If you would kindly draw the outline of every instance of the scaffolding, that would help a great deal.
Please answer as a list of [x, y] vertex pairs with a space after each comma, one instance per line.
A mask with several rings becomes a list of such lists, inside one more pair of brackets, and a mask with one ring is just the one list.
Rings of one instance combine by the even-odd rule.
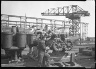
[[[70, 24], [70, 28], [69, 28], [69, 36], [76, 36], [79, 35], [82, 38], [82, 32], [81, 33], [82, 29], [81, 29], [82, 23], [80, 19], [81, 16], [89, 16], [90, 15], [90, 13], [88, 13], [88, 11], [83, 10], [81, 7], [79, 7], [78, 5], [70, 5], [71, 6], [57, 7], [57, 8], [51, 8], [45, 11], [45, 12], [41, 13], [42, 16], [64, 16], [69, 19], [69, 22], [71, 22], [69, 23]], [[65, 26], [67, 26], [65, 25]], [[87, 25], [86, 26], [87, 27]], [[65, 24], [65, 23], [64, 23]], [[84, 23], [83, 23], [84, 24]], [[86, 23], [85, 23], [86, 24]], [[84, 26], [85, 27], [85, 26]], [[84, 34], [85, 34], [85, 33]]]
[[[77, 31], [81, 28], [80, 25], [81, 23], [82, 27], [82, 31], [83, 29], [82, 34], [83, 34], [82, 38], [85, 37], [87, 37], [88, 31], [87, 33], [88, 29], [88, 23], [82, 23], [84, 22], [76, 23], [75, 25], [75, 21], [74, 19], [74, 24], [71, 23], [73, 23], [72, 20], [66, 21], [62, 20], [50, 19], [41, 18], [31, 17], [21, 16], [13, 15], [1, 14], [1, 27], [2, 25], [1, 29], [4, 25], [6, 27], [17, 26], [21, 28], [27, 29], [33, 26], [33, 25], [38, 26], [41, 28], [45, 28], [42, 26], [46, 26], [46, 25], [52, 30], [53, 30], [55, 33], [57, 29], [62, 29], [62, 31], [61, 32], [65, 34], [67, 33], [64, 33], [64, 29], [69, 28], [69, 30], [69, 34], [67, 35], [70, 35], [70, 31], [72, 31], [73, 28], [74, 30], [76, 30], [73, 32], [78, 32], [75, 34], [79, 33], [78, 34], [80, 33]], [[74, 25], [75, 28], [74, 28], [71, 27]], [[48, 21], [49, 22], [44, 22], [44, 21]], [[58, 22], [61, 22], [59, 25]], [[75, 26], [76, 24], [76, 28]], [[78, 29], [77, 28], [78, 25]], [[28, 21], [29, 20], [31, 21]], [[33, 20], [35, 21], [32, 21]], [[71, 29], [70, 28], [72, 28], [72, 29]]]

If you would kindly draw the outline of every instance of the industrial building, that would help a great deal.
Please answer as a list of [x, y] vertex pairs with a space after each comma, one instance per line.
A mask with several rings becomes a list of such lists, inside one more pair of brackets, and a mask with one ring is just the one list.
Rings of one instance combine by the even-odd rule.
[[[42, 17], [45, 16], [63, 16], [69, 19], [67, 20], [69, 21], [62, 20], [52, 19], [40, 18], [34, 17], [30, 17], [26, 16], [26, 13], [25, 16], [9, 15], [5, 14], [1, 14], [1, 36], [2, 34], [1, 41], [1, 45], [2, 49], [6, 50], [5, 51], [5, 54], [7, 54], [7, 56], [13, 55], [11, 53], [14, 51], [15, 56], [14, 59], [17, 63], [19, 58], [17, 57], [18, 55], [18, 51], [23, 51], [24, 53], [24, 51], [27, 47], [29, 52], [29, 45], [33, 43], [31, 42], [35, 39], [35, 36], [33, 40], [33, 35], [34, 36], [36, 35], [34, 34], [30, 34], [30, 29], [35, 28], [37, 29], [46, 31], [51, 30], [53, 33], [58, 34], [64, 34], [66, 37], [65, 42], [63, 42], [63, 44], [66, 43], [64, 46], [68, 46], [67, 39], [71, 39], [69, 40], [73, 43], [72, 47], [78, 46], [76, 47], [80, 46], [81, 47], [84, 43], [83, 41], [87, 42], [86, 41], [86, 40], [88, 37], [88, 23], [82, 22], [81, 21], [81, 17], [85, 17], [85, 18], [90, 16], [90, 13], [86, 10], [83, 9], [77, 5], [69, 5], [71, 6], [66, 6], [54, 8], [48, 8], [48, 10], [45, 10], [47, 11], [41, 13]], [[59, 62], [62, 66], [60, 67], [68, 67], [68, 66], [70, 67], [72, 66], [71, 63], [69, 63], [71, 65], [68, 65], [68, 63], [65, 63], [68, 62], [74, 62], [74, 64], [73, 66], [75, 67], [75, 65], [82, 67], [84, 66], [79, 65], [73, 61], [75, 61], [74, 57], [78, 56], [78, 53], [81, 53], [81, 49], [77, 49], [79, 50], [79, 52], [75, 51], [73, 52], [69, 52], [73, 50], [73, 48], [71, 48], [70, 51], [68, 50], [65, 51], [68, 53], [67, 57], [64, 56], [66, 56], [63, 52], [63, 56], [60, 60], [60, 61], [55, 59], [53, 56], [52, 59], [50, 62], [50, 64], [54, 64], [57, 63], [57, 65], [59, 68], [58, 64]], [[94, 54], [93, 55], [92, 53], [94, 53], [93, 49], [93, 47], [92, 47], [91, 55], [92, 57], [93, 58], [94, 58]], [[78, 40], [80, 44], [76, 44], [72, 42], [76, 42]], [[61, 44], [57, 43], [56, 42], [57, 46], [61, 46], [59, 45]], [[16, 32], [16, 31], [18, 27], [19, 32]], [[57, 55], [59, 51], [59, 49], [58, 48]], [[84, 52], [83, 50], [82, 48], [82, 52]], [[10, 64], [9, 60], [8, 63]], [[14, 32], [15, 34], [15, 35], [13, 34]], [[92, 40], [95, 41], [95, 39]], [[54, 62], [53, 60], [54, 58]], [[2, 67], [4, 67], [3, 65]], [[9, 67], [11, 67], [10, 65]], [[19, 54], [20, 56], [20, 53]], [[2, 61], [3, 63], [3, 60]]]

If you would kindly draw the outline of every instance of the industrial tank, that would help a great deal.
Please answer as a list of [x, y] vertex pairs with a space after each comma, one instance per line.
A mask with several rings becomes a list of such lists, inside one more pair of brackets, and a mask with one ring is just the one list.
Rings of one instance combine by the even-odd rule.
[[26, 33], [22, 32], [18, 32], [17, 34], [16, 32], [16, 46], [19, 48], [25, 48], [26, 46]]
[[13, 39], [12, 34], [11, 32], [3, 32], [1, 33], [2, 39], [1, 37], [2, 43], [2, 48], [5, 49], [13, 47], [12, 46], [12, 37]]
[[27, 45], [29, 45], [33, 43], [33, 36], [35, 35], [31, 34], [27, 34]]

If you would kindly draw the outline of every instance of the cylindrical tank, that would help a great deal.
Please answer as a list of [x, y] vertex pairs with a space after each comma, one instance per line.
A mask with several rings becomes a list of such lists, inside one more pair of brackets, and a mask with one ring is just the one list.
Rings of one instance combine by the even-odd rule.
[[16, 26], [12, 26], [11, 33], [12, 31], [14, 35], [15, 34], [17, 33], [17, 27]]
[[27, 45], [29, 45], [33, 43], [33, 34], [27, 34]]
[[16, 46], [20, 48], [25, 48], [26, 46], [26, 33], [20, 32], [16, 34]]
[[2, 41], [2, 48], [5, 49], [13, 47], [12, 46], [12, 33], [10, 32], [2, 32], [2, 39], [1, 37]]

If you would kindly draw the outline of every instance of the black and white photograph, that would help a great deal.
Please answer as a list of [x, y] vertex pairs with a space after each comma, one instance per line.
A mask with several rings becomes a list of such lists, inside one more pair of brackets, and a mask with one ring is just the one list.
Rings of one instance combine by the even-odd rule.
[[64, 67], [73, 68], [78, 67], [83, 68], [81, 67], [88, 68], [93, 68], [95, 69], [95, 61], [96, 63], [95, 56], [95, 0], [87, 0], [85, 1], [1, 1], [1, 67]]

